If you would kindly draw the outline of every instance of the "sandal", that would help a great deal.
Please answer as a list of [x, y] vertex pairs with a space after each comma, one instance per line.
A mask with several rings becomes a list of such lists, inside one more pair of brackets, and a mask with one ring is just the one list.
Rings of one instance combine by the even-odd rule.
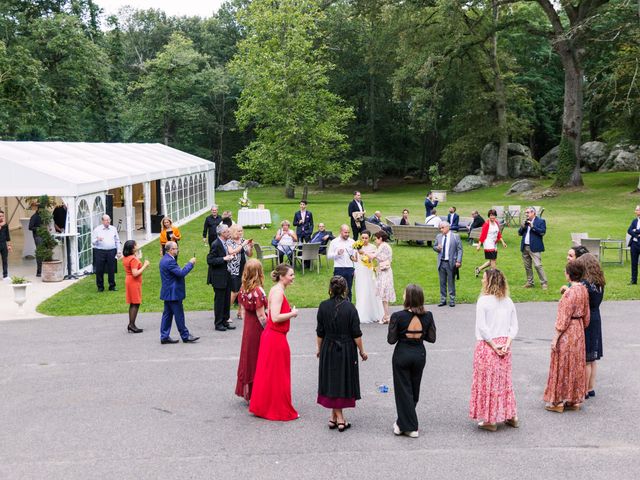
[[475, 277], [478, 278], [480, 274], [481, 271], [479, 267], [475, 267], [474, 274], [475, 272]]
[[339, 423], [337, 424], [338, 428], [338, 431], [342, 433], [343, 432], [351, 427], [351, 425], [349, 422], [345, 422], [343, 423]]
[[508, 419], [505, 422], [505, 424], [514, 428], [519, 428], [520, 424], [519, 419], [516, 417], [512, 417], [514, 418]]
[[334, 420], [330, 419], [328, 422], [328, 428], [332, 430], [338, 428], [338, 423]]

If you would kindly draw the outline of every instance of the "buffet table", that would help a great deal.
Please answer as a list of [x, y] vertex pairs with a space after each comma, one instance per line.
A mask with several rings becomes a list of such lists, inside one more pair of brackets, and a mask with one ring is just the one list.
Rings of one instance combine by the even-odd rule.
[[271, 217], [270, 210], [266, 209], [241, 209], [238, 211], [237, 222], [240, 226], [259, 226], [263, 227], [267, 225], [271, 224]]

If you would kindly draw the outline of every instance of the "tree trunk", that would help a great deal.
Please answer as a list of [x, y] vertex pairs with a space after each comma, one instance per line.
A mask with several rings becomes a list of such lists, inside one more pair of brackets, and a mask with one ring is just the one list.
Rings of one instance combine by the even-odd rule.
[[308, 185], [305, 183], [303, 187], [303, 192], [301, 201], [302, 200], [308, 201]]
[[285, 197], [288, 198], [295, 198], [295, 188], [293, 185], [289, 184], [288, 183], [285, 187]]
[[421, 147], [421, 155], [419, 175], [419, 179], [422, 180], [425, 178], [427, 159], [427, 151], [428, 137], [428, 133], [425, 131], [422, 136]]
[[575, 164], [567, 186], [579, 186], [583, 185], [580, 169], [580, 165], [581, 161], [580, 156], [581, 134], [583, 115], [583, 69], [575, 58], [575, 52], [568, 51], [561, 55], [563, 63], [565, 76], [564, 89], [564, 104], [562, 134], [567, 140], [572, 148], [575, 159]]
[[495, 109], [496, 107], [499, 146], [496, 170], [496, 175], [499, 179], [508, 177], [508, 145], [507, 114], [506, 97], [504, 84], [501, 73], [498, 57], [497, 34], [497, 27], [499, 15], [499, 9], [497, 0], [493, 0], [492, 3], [494, 34], [493, 32], [490, 58], [494, 79]]
[[325, 181], [324, 177], [320, 176], [318, 179], [318, 187], [321, 191], [322, 190], [325, 188]]

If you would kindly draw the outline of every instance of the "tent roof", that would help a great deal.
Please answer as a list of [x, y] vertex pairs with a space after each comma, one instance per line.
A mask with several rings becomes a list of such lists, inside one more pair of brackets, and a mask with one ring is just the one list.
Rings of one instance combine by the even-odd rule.
[[36, 196], [46, 194], [53, 196], [77, 196], [149, 181], [214, 170], [216, 164], [173, 148], [158, 144], [62, 142], [24, 142], [0, 141], [0, 196]]

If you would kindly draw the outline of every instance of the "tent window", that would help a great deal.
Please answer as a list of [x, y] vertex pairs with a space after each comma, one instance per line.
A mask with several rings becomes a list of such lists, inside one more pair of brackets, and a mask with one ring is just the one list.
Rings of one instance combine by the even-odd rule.
[[79, 264], [80, 271], [81, 270], [92, 264], [92, 257], [91, 234], [92, 230], [91, 213], [87, 202], [83, 198], [80, 202], [77, 209], [78, 250]]

